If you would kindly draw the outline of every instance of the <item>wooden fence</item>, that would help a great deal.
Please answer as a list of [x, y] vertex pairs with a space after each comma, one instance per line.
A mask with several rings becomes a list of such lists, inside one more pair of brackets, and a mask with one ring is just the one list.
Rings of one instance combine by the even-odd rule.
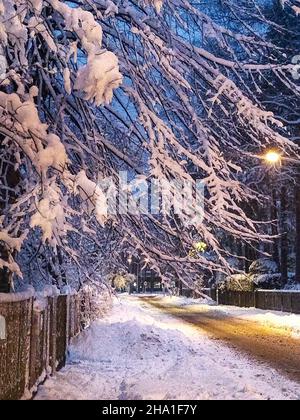
[[38, 384], [42, 382], [47, 376], [65, 365], [67, 349], [71, 338], [77, 335], [88, 326], [93, 317], [91, 309], [91, 296], [88, 291], [81, 291], [80, 293], [66, 296], [62, 295], [45, 297], [37, 301], [32, 294], [23, 294], [3, 295], [0, 301], [0, 400], [6, 400], [29, 399], [35, 391]]
[[[238, 291], [233, 291], [205, 288], [200, 291], [216, 301], [218, 304], [232, 306], [244, 307], [248, 308], [253, 307], [258, 309], [279, 311], [300, 314], [300, 291], [267, 290], [256, 290], [252, 292]], [[198, 298], [201, 296], [197, 292], [187, 289], [183, 289], [182, 295], [187, 297]]]
[[233, 291], [224, 291], [218, 290], [216, 294], [217, 295], [216, 300], [219, 304], [242, 307], [254, 307], [259, 309], [279, 311], [300, 314], [300, 292], [294, 291], [268, 290], [257, 290], [253, 292]]

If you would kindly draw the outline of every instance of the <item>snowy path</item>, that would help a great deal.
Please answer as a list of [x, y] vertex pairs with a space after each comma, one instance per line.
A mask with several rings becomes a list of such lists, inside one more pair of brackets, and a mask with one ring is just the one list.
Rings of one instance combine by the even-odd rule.
[[197, 300], [173, 297], [172, 299], [155, 296], [151, 297], [143, 297], [145, 302], [191, 325], [202, 333], [206, 331], [212, 339], [218, 339], [233, 348], [249, 356], [257, 361], [266, 362], [283, 374], [300, 384], [300, 315], [264, 311], [252, 308], [251, 309], [207, 304], [202, 300]]
[[133, 297], [123, 297], [115, 305], [112, 313], [104, 319], [98, 321], [73, 342], [68, 363], [65, 368], [39, 388], [36, 399], [221, 399], [300, 399], [300, 385], [287, 379], [265, 364], [253, 361], [228, 348], [223, 342], [211, 338], [204, 332]]

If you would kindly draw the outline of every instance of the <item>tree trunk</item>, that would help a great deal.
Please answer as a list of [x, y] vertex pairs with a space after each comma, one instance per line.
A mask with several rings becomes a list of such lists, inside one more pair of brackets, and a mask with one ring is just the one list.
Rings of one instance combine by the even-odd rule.
[[249, 270], [251, 265], [257, 258], [257, 253], [255, 249], [250, 245], [246, 243], [244, 249], [245, 262], [245, 266], [244, 268], [246, 273], [249, 273]]
[[295, 243], [296, 263], [295, 278], [296, 282], [300, 284], [300, 173], [298, 173], [297, 180], [296, 179], [295, 200], [295, 205], [296, 227], [296, 236]]
[[0, 272], [0, 293], [10, 293], [11, 289], [10, 282], [10, 278], [9, 273], [7, 269], [1, 269]]
[[281, 278], [282, 284], [285, 285], [288, 280], [288, 245], [287, 222], [286, 224], [287, 216], [287, 194], [286, 189], [282, 186], [281, 193], [281, 199], [280, 222], [280, 231], [281, 235], [280, 244], [280, 252], [281, 260], [280, 258]]
[[[6, 267], [2, 269], [0, 269], [0, 293], [9, 293], [10, 291], [11, 286], [10, 285], [10, 274]], [[4, 260], [5, 261], [7, 261], [8, 257], [8, 255], [4, 247], [0, 245], [0, 258]]]
[[[278, 216], [277, 199], [277, 195], [275, 190], [273, 188], [272, 193], [271, 213], [272, 227], [272, 236], [278, 236], [279, 232], [278, 231]], [[279, 242], [277, 237], [273, 241], [272, 252], [273, 260], [277, 263], [278, 267], [280, 267], [279, 246]]]

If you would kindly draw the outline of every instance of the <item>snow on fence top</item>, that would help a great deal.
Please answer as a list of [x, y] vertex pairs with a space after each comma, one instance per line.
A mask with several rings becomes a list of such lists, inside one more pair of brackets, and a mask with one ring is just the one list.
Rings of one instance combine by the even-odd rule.
[[52, 285], [46, 285], [41, 291], [37, 291], [36, 294], [39, 297], [44, 298], [56, 296], [60, 295], [60, 291], [56, 286]]
[[73, 295], [77, 293], [74, 289], [71, 289], [68, 285], [61, 291], [54, 286], [47, 285], [41, 291], [36, 291], [32, 286], [28, 286], [24, 291], [15, 293], [0, 293], [0, 303], [8, 303], [24, 301], [33, 297], [36, 297], [37, 299], [42, 301], [44, 298], [57, 296], [60, 295]]
[[298, 289], [273, 289], [275, 290], [269, 289], [256, 289], [257, 292], [272, 293], [296, 293], [300, 294], [300, 290]]
[[18, 302], [32, 298], [35, 294], [35, 291], [33, 287], [32, 286], [28, 286], [24, 291], [16, 293], [7, 293], [9, 294], [4, 293], [0, 293], [0, 304], [3, 303], [7, 303]]

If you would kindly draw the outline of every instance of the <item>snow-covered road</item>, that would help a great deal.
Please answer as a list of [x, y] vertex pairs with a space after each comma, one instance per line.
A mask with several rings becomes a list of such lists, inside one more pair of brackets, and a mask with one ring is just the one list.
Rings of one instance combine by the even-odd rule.
[[103, 319], [98, 321], [73, 341], [67, 366], [54, 377], [48, 380], [40, 387], [35, 399], [205, 399], [300, 399], [300, 385], [287, 379], [265, 364], [251, 360], [228, 347], [224, 343], [209, 336], [204, 332], [181, 320], [152, 307], [135, 297], [122, 296], [115, 304], [112, 313]]

